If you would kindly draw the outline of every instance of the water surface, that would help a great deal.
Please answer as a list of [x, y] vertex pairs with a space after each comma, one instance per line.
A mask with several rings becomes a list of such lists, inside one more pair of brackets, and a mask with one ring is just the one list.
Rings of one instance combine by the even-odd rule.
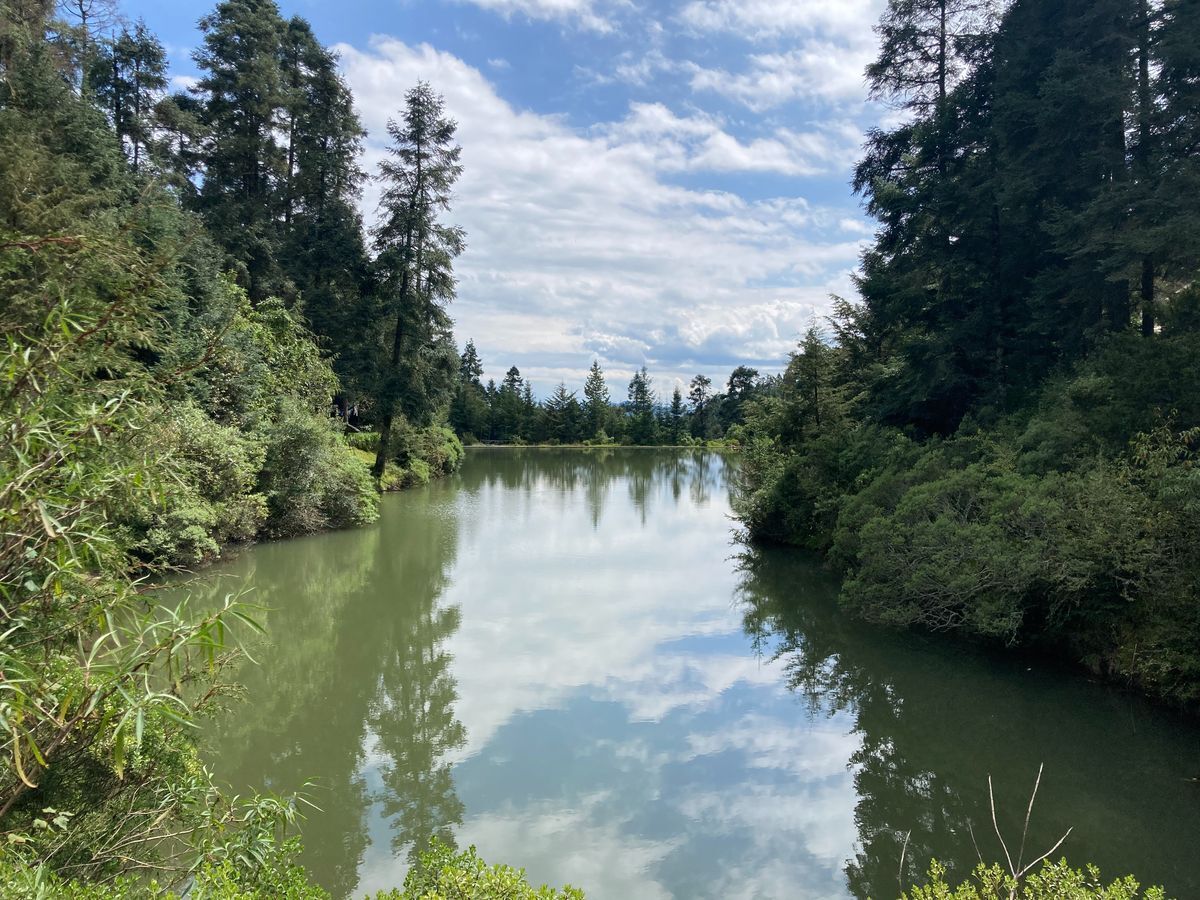
[[1061, 671], [939, 640], [866, 628], [836, 613], [834, 584], [811, 562], [792, 552], [742, 553], [732, 540], [726, 465], [717, 455], [651, 451], [478, 450], [452, 480], [386, 498], [377, 526], [253, 548], [205, 573], [192, 592], [220, 594], [248, 586], [267, 613], [270, 639], [240, 673], [249, 697], [212, 729], [208, 753], [231, 786], [292, 790], [314, 780], [303, 863], [336, 897], [353, 896], [400, 883], [415, 851], [432, 835], [477, 846], [485, 859], [525, 866], [533, 880], [581, 885], [591, 899], [896, 897], [902, 846], [910, 880], [936, 855], [964, 874], [981, 852], [999, 857], [987, 799], [987, 776], [994, 777], [1000, 822], [1016, 855], [1029, 790], [1041, 762], [1047, 767], [1026, 846], [1026, 858], [1048, 848], [1070, 826], [1067, 855], [1165, 884], [1178, 898], [1200, 896], [1200, 728], [1165, 711]]

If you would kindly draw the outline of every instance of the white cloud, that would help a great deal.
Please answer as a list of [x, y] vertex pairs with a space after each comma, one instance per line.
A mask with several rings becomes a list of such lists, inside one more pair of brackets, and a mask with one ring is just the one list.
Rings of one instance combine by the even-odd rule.
[[[578, 382], [595, 354], [621, 372], [645, 363], [667, 376], [694, 365], [718, 376], [744, 358], [781, 361], [813, 314], [825, 311], [829, 292], [846, 292], [862, 241], [836, 225], [855, 210], [815, 211], [798, 199], [750, 200], [712, 186], [717, 173], [802, 177], [828, 172], [845, 181], [859, 136], [847, 122], [739, 138], [719, 119], [694, 110], [680, 115], [662, 104], [632, 104], [625, 118], [580, 132], [559, 118], [516, 109], [500, 97], [482, 73], [449, 53], [377, 36], [368, 49], [339, 46], [343, 66], [371, 135], [366, 163], [371, 169], [379, 158], [386, 119], [397, 112], [407, 87], [424, 78], [445, 95], [448, 110], [458, 121], [465, 169], [451, 217], [468, 231], [468, 250], [456, 266], [461, 288], [454, 311], [459, 339], [474, 337], [492, 376], [516, 362], [544, 390], [572, 369]], [[373, 187], [364, 202], [369, 217], [374, 209]]]
[[877, 51], [877, 38], [872, 28], [883, 10], [884, 0], [713, 0], [691, 0], [680, 12], [679, 19], [693, 32], [734, 34], [764, 49], [748, 56], [745, 68], [739, 71], [722, 66], [686, 65], [694, 91], [719, 94], [759, 112], [794, 101], [816, 102], [828, 106], [861, 108], [866, 98], [864, 70]]
[[517, 14], [533, 19], [569, 22], [590, 30], [602, 32], [611, 32], [614, 26], [610, 18], [597, 7], [601, 5], [594, 0], [460, 0], [507, 17]]
[[617, 151], [648, 151], [644, 162], [661, 172], [754, 172], [803, 177], [847, 171], [864, 139], [853, 125], [843, 122], [820, 124], [802, 132], [781, 128], [766, 137], [743, 142], [725, 130], [721, 121], [702, 112], [679, 117], [661, 103], [632, 103], [627, 119], [602, 130], [609, 136], [610, 144]]
[[753, 110], [760, 112], [785, 103], [800, 100], [817, 100], [832, 104], [861, 104], [866, 97], [863, 71], [873, 55], [874, 42], [850, 46], [824, 41], [811, 41], [798, 48], [786, 52], [751, 55], [747, 71], [734, 73], [718, 68], [705, 68], [692, 64], [688, 65], [693, 91], [713, 92], [741, 103]]
[[511, 68], [509, 61], [503, 58], [490, 58], [486, 61], [490, 67], [497, 70], [507, 70]]
[[859, 42], [864, 34], [870, 40], [872, 28], [884, 6], [883, 0], [742, 0], [691, 0], [682, 9], [679, 20], [694, 30], [705, 32], [718, 31], [729, 32], [750, 39], [761, 39], [780, 36], [833, 35], [840, 37], [843, 43]]
[[198, 77], [187, 75], [177, 74], [171, 76], [169, 83], [169, 90], [172, 92], [186, 92], [190, 91], [198, 85], [200, 81]]

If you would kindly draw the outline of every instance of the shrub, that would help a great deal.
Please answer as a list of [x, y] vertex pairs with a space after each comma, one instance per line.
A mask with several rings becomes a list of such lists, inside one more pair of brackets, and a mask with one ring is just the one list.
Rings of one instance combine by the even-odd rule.
[[1139, 900], [1165, 900], [1162, 888], [1154, 887], [1142, 891], [1138, 882], [1130, 875], [1105, 885], [1097, 868], [1089, 865], [1085, 871], [1072, 868], [1064, 860], [1057, 863], [1046, 863], [1042, 869], [1018, 880], [1007, 874], [997, 865], [980, 864], [974, 871], [972, 879], [954, 888], [945, 881], [945, 868], [936, 861], [931, 864], [928, 883], [903, 894], [902, 900]]
[[[377, 892], [375, 900], [443, 900], [450, 897], [465, 900], [584, 900], [584, 894], [575, 888], [532, 887], [521, 871], [502, 865], [489, 866], [478, 857], [473, 847], [461, 854], [435, 840], [409, 873], [402, 888]], [[269, 850], [255, 863], [227, 858], [203, 863], [186, 882], [185, 896], [191, 900], [328, 900], [328, 893], [310, 882], [303, 868], [294, 863], [301, 845], [294, 838]], [[4, 897], [13, 900], [133, 900], [149, 896], [180, 900], [179, 885], [161, 886], [156, 882], [139, 882], [125, 878], [106, 885], [92, 885], [60, 879], [44, 868], [28, 866], [10, 851], [0, 848], [0, 885]]]
[[369, 453], [377, 453], [379, 444], [379, 434], [373, 431], [359, 432], [348, 431], [345, 435], [346, 443], [352, 448]]
[[196, 565], [218, 555], [223, 545], [254, 540], [268, 517], [267, 500], [256, 488], [265, 457], [265, 447], [235, 428], [215, 422], [190, 401], [171, 408], [159, 424], [148, 431], [149, 440], [170, 457], [174, 476], [169, 488], [158, 493], [152, 506], [132, 502], [122, 511], [135, 531], [134, 550], [142, 556], [175, 564]]
[[526, 879], [523, 871], [503, 865], [490, 866], [478, 857], [474, 847], [460, 853], [435, 840], [407, 876], [403, 889], [377, 893], [375, 900], [438, 900], [442, 898], [469, 898], [473, 900], [583, 900], [584, 894], [577, 889], [567, 886], [560, 889], [547, 886], [532, 887]]

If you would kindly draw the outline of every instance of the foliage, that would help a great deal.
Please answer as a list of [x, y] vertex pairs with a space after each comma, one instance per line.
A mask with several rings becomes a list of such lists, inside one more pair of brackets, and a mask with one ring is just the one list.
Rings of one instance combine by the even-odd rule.
[[[303, 868], [294, 862], [300, 847], [295, 839], [278, 842], [271, 838], [269, 851], [249, 864], [229, 857], [205, 861], [191, 876], [165, 888], [156, 881], [142, 882], [124, 877], [111, 884], [96, 885], [62, 879], [47, 870], [27, 866], [14, 851], [0, 849], [0, 885], [11, 900], [41, 900], [48, 897], [64, 900], [132, 900], [137, 897], [154, 896], [170, 900], [180, 900], [180, 884], [188, 885], [182, 896], [203, 900], [328, 900], [329, 893], [309, 882]], [[503, 865], [490, 866], [478, 857], [474, 847], [460, 853], [435, 839], [408, 874], [403, 887], [376, 893], [375, 900], [542, 900], [582, 900], [584, 894], [577, 889], [530, 885], [522, 871]]]
[[871, 134], [853, 182], [880, 226], [856, 279], [862, 302], [835, 301], [829, 334], [810, 328], [778, 381], [762, 386], [744, 408], [744, 455], [736, 506], [750, 538], [795, 544], [824, 553], [843, 578], [842, 601], [865, 618], [889, 624], [956, 631], [1009, 645], [1045, 649], [1178, 703], [1200, 702], [1197, 528], [1185, 511], [1194, 502], [1200, 349], [1193, 326], [1196, 260], [1192, 247], [1197, 194], [1167, 198], [1196, 175], [1194, 49], [1184, 51], [1179, 29], [1195, 25], [1189, 4], [1155, 5], [1129, 0], [997, 4], [979, 0], [894, 0], [880, 20], [881, 54], [867, 70], [873, 93], [909, 112], [903, 123]]
[[775, 379], [761, 377], [755, 370], [739, 366], [729, 378], [730, 392], [712, 394], [710, 377], [696, 375], [687, 399], [678, 385], [671, 391], [669, 402], [660, 402], [646, 367], [636, 372], [629, 383], [626, 402], [614, 406], [600, 361], [594, 361], [582, 387], [582, 400], [562, 382], [542, 401], [535, 400], [532, 385], [515, 365], [509, 368], [498, 387], [492, 380], [485, 386], [478, 380], [484, 366], [472, 341], [460, 357], [459, 379], [448, 409], [447, 422], [467, 445], [481, 442], [546, 446], [624, 444], [638, 446], [712, 444], [714, 448], [734, 449], [740, 441], [723, 441], [727, 431], [743, 428], [744, 413], [772, 397], [777, 389]]
[[936, 861], [931, 863], [927, 883], [904, 893], [901, 900], [1138, 900], [1164, 900], [1162, 888], [1150, 887], [1143, 892], [1138, 882], [1130, 875], [1105, 885], [1096, 866], [1088, 866], [1086, 870], [1073, 869], [1063, 860], [1057, 863], [1047, 862], [1042, 869], [1019, 881], [1004, 872], [1000, 866], [980, 864], [974, 872], [971, 880], [954, 887], [945, 881], [946, 869]]
[[474, 900], [498, 900], [502, 898], [516, 900], [582, 900], [584, 893], [568, 886], [561, 889], [545, 886], [533, 887], [528, 883], [523, 872], [504, 865], [489, 866], [477, 856], [475, 848], [458, 853], [445, 844], [435, 841], [422, 856], [419, 865], [409, 872], [402, 891], [378, 892], [374, 900], [449, 900], [453, 898], [470, 898]]
[[150, 108], [161, 85], [157, 44], [142, 28], [86, 52], [115, 66], [111, 83], [97, 78], [95, 94], [75, 89], [77, 71], [46, 42], [48, 7], [31, 27], [12, 28], [5, 5], [0, 102], [0, 325], [0, 416], [6, 433], [0, 457], [0, 667], [4, 673], [0, 695], [0, 823], [13, 881], [33, 886], [62, 872], [84, 883], [119, 880], [124, 872], [151, 869], [176, 882], [199, 864], [235, 869], [242, 880], [275, 854], [296, 818], [294, 802], [272, 799], [230, 800], [217, 792], [196, 754], [194, 725], [224, 690], [221, 673], [238, 646], [234, 632], [258, 629], [251, 610], [232, 596], [203, 607], [147, 603], [144, 588], [163, 566], [202, 563], [227, 543], [370, 521], [375, 515], [376, 490], [327, 410], [338, 385], [328, 361], [294, 312], [267, 297], [252, 306], [245, 292], [220, 275], [219, 256], [200, 222], [179, 207], [187, 174], [161, 172], [182, 158], [160, 156]]
[[1110, 339], [1091, 359], [1049, 382], [1028, 408], [1015, 411], [985, 430], [968, 421], [950, 438], [916, 441], [897, 429], [852, 420], [844, 392], [833, 391], [819, 428], [815, 415], [788, 399], [788, 381], [753, 413], [737, 499], [738, 512], [752, 537], [796, 544], [823, 552], [845, 575], [841, 600], [865, 618], [897, 626], [959, 631], [1012, 645], [1041, 647], [1062, 652], [1094, 671], [1127, 680], [1175, 702], [1200, 701], [1200, 660], [1194, 652], [1200, 629], [1196, 608], [1196, 529], [1187, 511], [1197, 502], [1194, 371], [1200, 360], [1200, 342], [1187, 334], [1157, 339], [1153, 347], [1135, 335]]

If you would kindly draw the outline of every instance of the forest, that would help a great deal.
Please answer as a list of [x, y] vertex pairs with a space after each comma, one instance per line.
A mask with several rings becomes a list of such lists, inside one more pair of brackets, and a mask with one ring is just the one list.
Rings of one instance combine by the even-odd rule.
[[[199, 21], [195, 87], [174, 92], [162, 42], [105, 0], [0, 0], [0, 556], [0, 889], [12, 897], [326, 898], [297, 864], [297, 831], [311, 802], [304, 793], [230, 795], [201, 759], [197, 735], [239, 692], [227, 676], [242, 636], [262, 629], [258, 607], [234, 590], [214, 603], [162, 606], [147, 595], [157, 585], [238, 545], [374, 523], [381, 491], [423, 483], [456, 470], [467, 442], [689, 446], [719, 442], [742, 453], [737, 509], [749, 539], [818, 551], [844, 576], [840, 603], [874, 622], [959, 633], [1058, 655], [1181, 706], [1200, 701], [1200, 228], [1200, 4], [1192, 0], [1018, 0], [1002, 10], [979, 0], [891, 0], [881, 26], [882, 54], [867, 72], [873, 95], [902, 109], [902, 124], [873, 133], [853, 180], [879, 230], [856, 279], [861, 296], [809, 330], [779, 376], [738, 365], [723, 387], [702, 374], [660, 397], [645, 366], [615, 398], [597, 360], [579, 394], [562, 385], [540, 402], [518, 369], [487, 385], [473, 341], [458, 351], [449, 310], [467, 234], [448, 220], [462, 168], [455, 121], [430, 83], [399, 86], [386, 157], [372, 173], [362, 169], [363, 129], [336, 57], [302, 17], [284, 18], [274, 0], [222, 0]], [[581, 896], [574, 889], [530, 888], [522, 873], [435, 842], [391, 896]], [[1082, 873], [1054, 865], [1025, 884], [1031, 898], [1092, 889]], [[377, 221], [365, 224], [359, 206], [367, 178], [382, 189]], [[988, 897], [1016, 890], [999, 869], [985, 869]], [[927, 896], [950, 896], [935, 866]], [[1138, 897], [1130, 881], [1102, 896]]]
[[690, 380], [686, 397], [678, 385], [674, 385], [669, 402], [657, 394], [645, 366], [635, 373], [628, 384], [626, 400], [615, 403], [599, 361], [593, 361], [582, 389], [583, 400], [561, 382], [543, 402], [535, 398], [532, 386], [516, 366], [510, 367], [499, 387], [492, 378], [485, 386], [480, 379], [485, 369], [472, 340], [468, 340], [460, 357], [459, 376], [448, 408], [447, 421], [466, 444], [486, 443], [604, 446], [618, 444], [641, 446], [721, 446], [727, 437], [734, 443], [751, 401], [771, 388], [774, 380], [745, 365], [734, 368], [723, 391], [715, 390], [711, 378], [699, 373]]
[[880, 26], [881, 51], [867, 73], [872, 92], [905, 112], [904, 124], [872, 133], [853, 182], [879, 226], [856, 279], [860, 300], [837, 300], [834, 314], [804, 335], [777, 387], [751, 407], [739, 511], [750, 538], [816, 550], [844, 577], [841, 603], [875, 623], [960, 633], [1008, 647], [1055, 655], [1171, 702], [1194, 708], [1200, 697], [1200, 405], [1200, 230], [1200, 5], [1190, 0], [1099, 0], [1013, 3], [1005, 8], [968, 0], [939, 3], [892, 3]]

